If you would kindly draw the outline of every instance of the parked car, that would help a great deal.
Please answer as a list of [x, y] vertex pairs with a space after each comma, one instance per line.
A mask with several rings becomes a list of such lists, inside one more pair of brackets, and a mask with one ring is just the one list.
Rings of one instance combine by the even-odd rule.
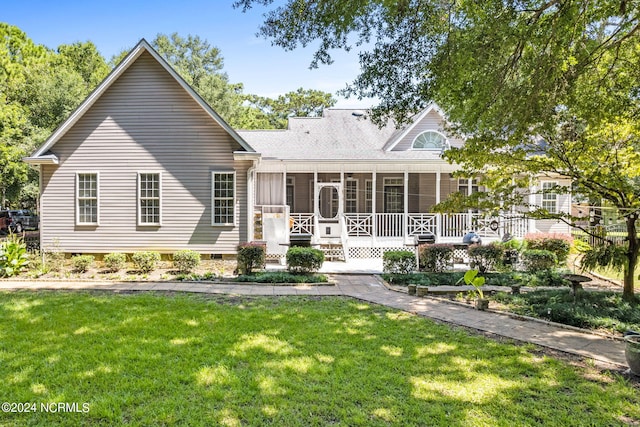
[[0, 232], [4, 232], [5, 233], [9, 231], [9, 228], [12, 221], [12, 219], [9, 214], [9, 211], [4, 210], [0, 210]]
[[5, 232], [10, 231], [19, 233], [27, 229], [32, 229], [37, 230], [39, 226], [39, 217], [26, 209], [21, 210], [6, 210], [0, 211], [0, 230]]

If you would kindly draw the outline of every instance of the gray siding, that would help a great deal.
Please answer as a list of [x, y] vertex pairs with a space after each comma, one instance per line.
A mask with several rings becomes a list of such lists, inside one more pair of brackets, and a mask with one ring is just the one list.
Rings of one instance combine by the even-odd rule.
[[[247, 171], [251, 163], [234, 161], [232, 152], [241, 148], [180, 86], [148, 53], [144, 53], [102, 96], [82, 118], [51, 149], [60, 159], [59, 166], [43, 166], [42, 221], [42, 245], [46, 248], [58, 239], [60, 248], [67, 252], [104, 253], [114, 251], [155, 250], [166, 252], [189, 248], [205, 253], [235, 253], [236, 245], [247, 238]], [[236, 171], [236, 227], [211, 227], [211, 174], [213, 170]], [[162, 226], [154, 227], [137, 225], [137, 172], [162, 172]], [[99, 226], [76, 226], [75, 221], [75, 172], [99, 172]]]
[[442, 118], [436, 111], [432, 110], [419, 122], [403, 137], [396, 144], [392, 151], [404, 151], [411, 150], [414, 139], [420, 134], [425, 131], [433, 130], [441, 133], [448, 137], [450, 144], [455, 147], [460, 147], [464, 144], [461, 140], [449, 136], [444, 130], [444, 123]]

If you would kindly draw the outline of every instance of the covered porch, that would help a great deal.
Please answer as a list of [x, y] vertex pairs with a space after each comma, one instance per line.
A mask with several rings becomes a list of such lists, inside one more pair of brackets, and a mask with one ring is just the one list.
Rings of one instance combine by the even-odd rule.
[[413, 170], [409, 164], [402, 170], [385, 169], [368, 172], [360, 171], [357, 166], [350, 168], [343, 166], [340, 172], [321, 170], [328, 165], [314, 165], [314, 172], [302, 172], [293, 170], [257, 172], [255, 176], [255, 199], [251, 234], [254, 240], [266, 240], [268, 254], [285, 254], [290, 235], [309, 235], [312, 244], [324, 249], [329, 248], [340, 252], [345, 260], [349, 258], [380, 258], [385, 250], [414, 247], [415, 236], [431, 233], [436, 236], [436, 241], [460, 243], [464, 234], [472, 229], [488, 241], [497, 240], [507, 233], [519, 238], [530, 230], [530, 223], [523, 215], [513, 212], [504, 212], [491, 217], [479, 212], [467, 212], [444, 214], [432, 212], [433, 206], [455, 191], [469, 193], [479, 190], [474, 180], [452, 178], [451, 170], [424, 171], [424, 166]]

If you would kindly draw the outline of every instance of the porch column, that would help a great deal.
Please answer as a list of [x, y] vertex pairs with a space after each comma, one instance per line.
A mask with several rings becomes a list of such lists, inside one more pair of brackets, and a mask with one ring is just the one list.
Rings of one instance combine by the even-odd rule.
[[282, 190], [283, 198], [283, 205], [287, 205], [287, 196], [286, 198], [287, 190], [287, 175], [286, 168], [283, 172]]
[[[255, 187], [256, 189], [255, 180], [255, 174], [256, 162], [254, 161], [251, 167], [247, 171], [247, 236], [246, 240], [251, 241], [255, 240]], [[40, 189], [42, 189], [42, 174], [40, 174]]]
[[317, 167], [315, 167], [313, 175], [313, 196], [312, 194], [313, 202], [313, 212], [314, 234], [314, 241], [318, 242], [320, 238], [319, 221], [319, 201], [317, 200], [318, 196], [318, 176]]
[[[466, 231], [478, 231], [471, 225], [473, 224], [472, 211], [470, 208], [468, 211], [468, 217], [467, 222], [469, 230]], [[470, 178], [468, 179], [467, 180], [467, 196], [471, 196], [473, 192], [472, 185], [473, 180]]]
[[[529, 196], [529, 205], [532, 206], [536, 206], [536, 196], [537, 188], [535, 184], [532, 184], [529, 188], [530, 193]], [[530, 233], [536, 232], [535, 219], [531, 218], [529, 218], [527, 222], [528, 228], [529, 229], [525, 231], [527, 232], [532, 232]]]
[[403, 228], [402, 233], [404, 242], [406, 243], [406, 239], [408, 234], [408, 214], [409, 202], [408, 204], [409, 196], [409, 174], [406, 169], [404, 172], [404, 195], [403, 193], [404, 198], [403, 202], [404, 206], [403, 213]]
[[377, 193], [376, 171], [374, 170], [372, 173], [372, 234], [373, 234], [372, 238], [373, 246], [375, 246], [377, 242], [377, 224], [376, 209], [377, 203], [376, 199]]
[[[436, 204], [440, 203], [441, 195], [441, 172], [439, 169], [436, 173], [436, 185], [435, 192]], [[442, 226], [442, 214], [438, 213], [436, 217], [436, 240], [438, 241], [442, 234], [441, 230]]]

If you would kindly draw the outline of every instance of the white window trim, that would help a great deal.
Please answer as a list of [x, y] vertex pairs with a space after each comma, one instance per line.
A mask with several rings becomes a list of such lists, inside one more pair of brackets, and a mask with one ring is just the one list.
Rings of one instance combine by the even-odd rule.
[[[95, 171], [77, 171], [75, 178], [75, 201], [76, 209], [75, 221], [76, 225], [83, 226], [87, 225], [91, 226], [100, 225], [100, 173]], [[81, 175], [96, 175], [96, 222], [80, 222], [80, 216], [79, 177]]]
[[290, 212], [294, 212], [295, 200], [296, 189], [295, 180], [295, 176], [288, 176], [286, 177], [285, 194], [285, 205], [287, 201], [286, 199], [287, 195], [286, 192], [288, 188], [288, 187], [292, 187], [292, 197], [293, 195], [292, 203], [290, 206]]
[[[145, 226], [153, 227], [162, 226], [162, 219], [163, 191], [162, 184], [163, 180], [161, 171], [142, 171], [137, 173], [137, 184], [136, 188], [137, 210], [137, 226], [147, 227]], [[144, 174], [157, 174], [159, 183], [159, 222], [155, 223], [141, 221], [141, 200], [140, 193], [141, 175]]]
[[[237, 194], [237, 179], [235, 171], [221, 170], [215, 170], [211, 172], [211, 225], [217, 227], [223, 227], [236, 226], [238, 210], [236, 206]], [[233, 210], [233, 223], [215, 223], [215, 202], [216, 198], [214, 193], [215, 189], [215, 178], [216, 174], [233, 175], [233, 200], [232, 204]]]
[[[355, 178], [345, 178], [344, 199], [344, 213], [359, 213], [359, 208], [360, 204], [358, 194], [359, 196], [359, 180]], [[355, 198], [349, 199], [347, 198], [348, 190], [348, 182], [355, 182]], [[347, 212], [347, 205], [349, 201], [355, 201], [355, 212]]]
[[[541, 206], [544, 210], [545, 201], [554, 203], [554, 209], [548, 211], [551, 213], [559, 213], [559, 207], [558, 194], [545, 191], [545, 186], [554, 187], [558, 185], [558, 181], [543, 181], [541, 184]], [[545, 196], [552, 196], [548, 199], [546, 199]]]
[[[387, 204], [388, 199], [385, 197], [385, 193], [387, 193], [387, 187], [399, 187], [403, 189], [402, 191], [404, 192], [404, 181], [403, 177], [384, 177], [383, 182], [383, 209], [386, 214], [389, 207]], [[404, 210], [404, 203], [401, 208]], [[395, 212], [398, 213], [403, 213], [401, 212]], [[400, 180], [399, 182], [398, 184], [398, 180]]]
[[[449, 145], [447, 137], [442, 133], [436, 130], [429, 129], [421, 132], [414, 138], [411, 144], [411, 149], [418, 151], [440, 151], [445, 148]], [[418, 138], [425, 133], [435, 133], [443, 138], [443, 142], [441, 147], [435, 148], [416, 148], [415, 143]]]
[[[365, 213], [372, 213], [373, 211], [373, 179], [365, 179]], [[372, 192], [368, 194], [367, 189], [367, 187], [370, 182], [371, 191]], [[367, 206], [371, 206], [369, 210], [367, 210]]]

